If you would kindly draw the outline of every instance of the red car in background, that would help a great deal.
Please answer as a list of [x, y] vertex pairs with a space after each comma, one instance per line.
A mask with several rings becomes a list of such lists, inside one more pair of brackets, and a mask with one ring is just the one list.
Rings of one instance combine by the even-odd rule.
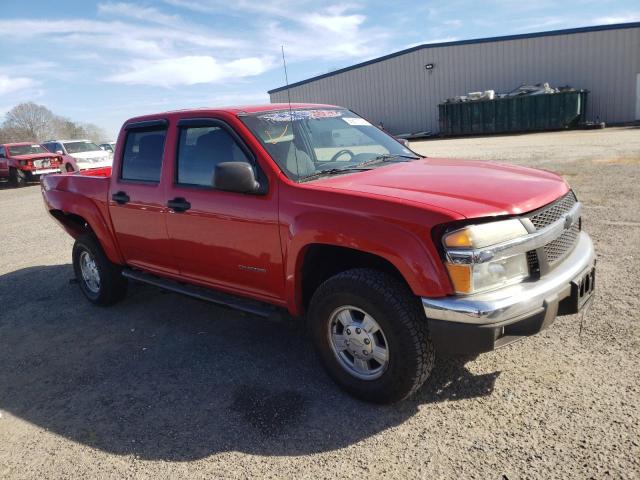
[[11, 184], [15, 187], [25, 186], [27, 182], [38, 181], [40, 176], [52, 173], [60, 173], [61, 157], [48, 151], [39, 144], [23, 142], [21, 143], [12, 143], [0, 145], [0, 178], [8, 178]]

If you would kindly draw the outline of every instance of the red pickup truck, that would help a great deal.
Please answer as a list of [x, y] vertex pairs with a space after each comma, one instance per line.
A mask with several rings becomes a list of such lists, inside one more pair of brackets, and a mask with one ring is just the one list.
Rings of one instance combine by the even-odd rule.
[[397, 401], [413, 393], [429, 377], [436, 353], [478, 354], [540, 331], [561, 315], [576, 313], [591, 299], [595, 284], [595, 253], [590, 237], [582, 230], [580, 203], [565, 181], [553, 173], [509, 165], [421, 157], [353, 112], [336, 106], [302, 104], [177, 111], [129, 119], [120, 130], [112, 168], [92, 175], [53, 175], [42, 179], [42, 191], [47, 210], [75, 240], [72, 263], [83, 294], [94, 304], [107, 305], [123, 298], [129, 278], [267, 317], [305, 320], [326, 371], [348, 392], [365, 400], [383, 403]]
[[13, 186], [18, 187], [24, 186], [29, 182], [38, 180], [43, 175], [60, 172], [61, 158], [59, 155], [53, 154], [40, 145], [23, 142], [17, 143], [0, 144], [0, 178], [7, 178]]

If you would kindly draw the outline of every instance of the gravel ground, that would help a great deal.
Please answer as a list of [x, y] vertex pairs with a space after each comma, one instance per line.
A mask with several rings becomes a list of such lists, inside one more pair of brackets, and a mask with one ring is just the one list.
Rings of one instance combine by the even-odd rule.
[[584, 223], [598, 250], [598, 292], [588, 314], [563, 318], [539, 335], [473, 359], [440, 359], [431, 380], [412, 399], [387, 408], [365, 404], [346, 396], [325, 376], [300, 331], [145, 286], [134, 285], [125, 301], [107, 310], [90, 306], [72, 283], [71, 240], [45, 214], [37, 185], [17, 190], [0, 186], [0, 478], [195, 478], [300, 477], [317, 478], [636, 478], [640, 477], [640, 347], [638, 283], [640, 276], [640, 128], [415, 142], [414, 148], [429, 155], [506, 161], [558, 171], [567, 178], [585, 204]]

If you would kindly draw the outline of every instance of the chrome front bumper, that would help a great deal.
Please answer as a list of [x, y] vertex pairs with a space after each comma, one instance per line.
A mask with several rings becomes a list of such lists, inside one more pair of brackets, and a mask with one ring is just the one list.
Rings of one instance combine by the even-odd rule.
[[548, 310], [549, 305], [557, 306], [560, 301], [571, 295], [571, 282], [585, 272], [595, 266], [595, 252], [591, 239], [585, 232], [581, 232], [574, 250], [554, 270], [537, 281], [526, 282], [489, 292], [466, 296], [455, 296], [439, 298], [421, 298], [426, 316], [429, 320], [436, 320], [481, 326], [489, 326], [532, 316]]

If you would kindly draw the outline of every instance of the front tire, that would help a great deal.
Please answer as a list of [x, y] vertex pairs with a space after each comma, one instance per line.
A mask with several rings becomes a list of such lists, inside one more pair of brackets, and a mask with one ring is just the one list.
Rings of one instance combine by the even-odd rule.
[[120, 300], [125, 296], [127, 288], [127, 280], [122, 275], [122, 268], [108, 260], [96, 238], [91, 234], [87, 234], [78, 238], [74, 244], [72, 254], [75, 275], [84, 296], [91, 302], [97, 305], [106, 306], [113, 304]]
[[10, 168], [9, 177], [10, 182], [12, 186], [16, 188], [23, 187], [27, 184], [27, 180], [25, 172], [21, 170], [14, 168]]
[[380, 271], [368, 269], [353, 269], [339, 274], [325, 281], [313, 295], [309, 310], [310, 326], [314, 344], [325, 368], [334, 381], [350, 394], [363, 400], [378, 403], [393, 403], [404, 399], [411, 395], [426, 381], [433, 367], [435, 359], [434, 350], [429, 336], [426, 319], [415, 296], [398, 279]]

